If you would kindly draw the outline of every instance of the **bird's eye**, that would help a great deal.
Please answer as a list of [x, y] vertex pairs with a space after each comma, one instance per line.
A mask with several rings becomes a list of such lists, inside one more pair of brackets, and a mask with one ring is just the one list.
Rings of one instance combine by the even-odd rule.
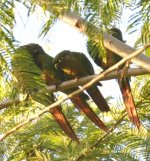
[[59, 62], [62, 62], [63, 61], [63, 57], [60, 57], [59, 60]]

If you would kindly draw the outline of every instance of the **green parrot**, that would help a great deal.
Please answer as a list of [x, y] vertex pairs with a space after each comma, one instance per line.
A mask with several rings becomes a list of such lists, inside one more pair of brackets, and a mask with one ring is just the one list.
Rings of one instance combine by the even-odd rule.
[[[68, 50], [65, 50], [61, 52], [54, 58], [54, 63], [56, 68], [63, 71], [68, 75], [73, 78], [78, 78], [83, 77], [85, 76], [94, 74], [94, 70], [92, 65], [91, 63], [86, 56], [82, 53], [76, 52], [72, 52]], [[88, 93], [100, 110], [103, 111], [107, 112], [111, 110], [110, 109], [106, 101], [102, 95], [97, 87], [97, 85], [94, 85], [88, 89], [87, 90]]]
[[[29, 45], [19, 47], [14, 54], [12, 58], [12, 67], [15, 78], [16, 77], [19, 90], [23, 92], [28, 94], [28, 96], [32, 97], [32, 99], [44, 105], [44, 106], [48, 106], [56, 101], [56, 100], [53, 94], [48, 92], [46, 89], [45, 79], [47, 79], [44, 74], [36, 64], [37, 62], [34, 61], [34, 57], [31, 55], [35, 52], [43, 52], [43, 49], [39, 50], [39, 48], [36, 48], [37, 46], [33, 44], [29, 44]], [[68, 137], [77, 142], [79, 142], [79, 140], [73, 130], [67, 119], [63, 113], [61, 109], [61, 106], [56, 106], [50, 110], [50, 112], [63, 131], [65, 132]], [[53, 80], [55, 76], [56, 75], [53, 75], [49, 78], [49, 80], [51, 79], [53, 84]], [[38, 61], [43, 58], [41, 58], [36, 61]], [[38, 64], [41, 65], [43, 64]]]
[[[132, 94], [130, 85], [129, 80], [130, 79], [124, 76], [123, 79], [121, 78], [120, 77], [118, 81], [119, 85], [123, 98], [124, 102], [128, 115], [130, 119], [134, 124], [137, 128], [140, 128], [141, 123], [140, 122], [136, 109], [134, 101]], [[123, 58], [121, 57], [115, 53], [108, 49], [106, 49], [106, 62], [104, 62], [100, 54], [97, 46], [92, 43], [93, 42], [89, 40], [87, 43], [87, 46], [88, 52], [93, 59], [95, 63], [99, 66], [104, 70], [108, 69], [110, 67], [115, 64]], [[109, 29], [108, 33], [118, 39], [123, 42], [126, 42], [123, 40], [122, 33], [119, 28], [112, 28], [110, 29]], [[123, 65], [119, 68], [123, 68], [125, 66]]]
[[[44, 52], [44, 50], [37, 44], [29, 44], [25, 46], [24, 46], [32, 55], [35, 62], [35, 63], [42, 72], [43, 75], [46, 83], [46, 85], [51, 85], [55, 84], [57, 85], [61, 82], [66, 81], [67, 77], [68, 76], [65, 76], [63, 72], [56, 69], [53, 63], [53, 57], [52, 57]], [[90, 107], [86, 101], [87, 98], [88, 100], [88, 96], [86, 94], [82, 93], [81, 94], [74, 96], [71, 98], [70, 99], [73, 104], [81, 111], [95, 124], [106, 132], [108, 132], [108, 128], [106, 126], [99, 118], [95, 113]], [[67, 94], [69, 94], [78, 89], [78, 87], [76, 87], [62, 91], [63, 92]]]

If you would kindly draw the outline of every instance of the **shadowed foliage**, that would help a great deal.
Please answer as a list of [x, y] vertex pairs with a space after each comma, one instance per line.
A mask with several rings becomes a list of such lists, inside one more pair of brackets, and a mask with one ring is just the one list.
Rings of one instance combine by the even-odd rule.
[[[93, 103], [89, 101], [90, 105], [97, 114], [109, 127], [113, 128], [109, 134], [106, 134], [90, 122], [88, 118], [81, 116], [78, 110], [75, 110], [70, 102], [64, 102], [62, 105], [63, 111], [76, 132], [81, 141], [80, 145], [73, 142], [64, 134], [50, 114], [45, 114], [10, 135], [0, 142], [0, 160], [8, 160], [12, 161], [30, 160], [37, 161], [41, 160], [64, 161], [68, 160], [73, 161], [82, 160], [86, 161], [105, 160], [113, 160], [146, 161], [150, 160], [150, 132], [150, 118], [149, 114], [150, 108], [150, 78], [149, 74], [144, 76], [134, 77], [134, 81], [132, 83], [132, 91], [139, 116], [139, 117], [144, 127], [140, 132], [134, 127], [127, 117], [121, 101], [119, 100], [110, 100], [111, 108], [111, 114], [103, 114], [99, 112]], [[150, 5], [148, 0], [135, 1], [103, 0], [85, 0], [81, 1], [67, 0], [42, 0], [44, 1], [36, 0], [32, 1], [24, 0], [1, 0], [0, 3], [0, 65], [0, 100], [3, 100], [8, 97], [13, 98], [18, 95], [21, 96], [25, 96], [24, 89], [16, 90], [23, 81], [28, 87], [28, 81], [31, 81], [31, 93], [38, 90], [37, 82], [36, 75], [41, 71], [32, 72], [33, 68], [29, 67], [25, 68], [32, 78], [29, 80], [27, 79], [21, 80], [16, 84], [11, 65], [12, 56], [17, 45], [16, 41], [13, 34], [13, 29], [15, 24], [14, 7], [14, 3], [18, 2], [27, 6], [29, 10], [29, 16], [37, 9], [36, 4], [42, 2], [46, 4], [41, 5], [45, 13], [48, 6], [50, 11], [48, 21], [43, 25], [43, 29], [41, 31], [41, 36], [45, 36], [57, 19], [59, 14], [63, 11], [71, 11], [79, 14], [80, 15], [92, 24], [101, 29], [101, 34], [103, 30], [120, 23], [122, 21], [121, 16], [124, 9], [133, 10], [134, 14], [129, 19], [127, 31], [131, 32], [131, 34], [138, 29], [139, 33], [139, 37], [134, 47], [138, 47], [149, 42], [150, 35], [149, 21]], [[25, 101], [17, 105], [13, 104], [9, 107], [0, 111], [0, 135], [3, 134], [21, 122], [27, 119], [45, 107], [30, 97]], [[95, 41], [92, 35], [94, 28], [90, 28], [89, 24], [89, 33], [88, 37], [93, 41]], [[98, 50], [103, 51], [102, 35], [99, 35], [100, 49]], [[57, 93], [57, 99], [63, 97], [61, 93]], [[46, 87], [39, 83], [40, 87], [44, 89]], [[147, 49], [145, 54], [149, 55], [149, 49]], [[17, 66], [23, 65], [25, 65], [18, 62]], [[25, 61], [30, 62], [30, 57]], [[103, 58], [105, 59], [105, 52], [104, 50]], [[43, 96], [39, 99], [46, 99]]]

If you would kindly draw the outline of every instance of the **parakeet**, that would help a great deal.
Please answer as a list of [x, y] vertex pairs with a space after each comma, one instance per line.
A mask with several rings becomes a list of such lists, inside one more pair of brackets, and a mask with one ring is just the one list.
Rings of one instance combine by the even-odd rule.
[[[14, 75], [18, 81], [19, 88], [21, 91], [26, 93], [32, 97], [32, 99], [44, 105], [44, 106], [48, 106], [56, 101], [54, 95], [46, 90], [46, 86], [45, 81], [46, 79], [44, 74], [36, 63], [32, 54], [32, 53], [37, 51], [40, 52], [38, 47], [38, 49], [37, 50], [35, 45], [30, 44], [26, 46], [22, 46], [18, 48], [12, 58], [12, 67]], [[79, 142], [79, 140], [73, 130], [67, 119], [63, 113], [61, 109], [61, 106], [56, 106], [50, 110], [50, 112], [53, 116], [56, 121], [69, 138], [70, 138], [75, 141]], [[43, 58], [39, 58], [41, 59], [37, 59], [37, 61], [38, 61]], [[53, 79], [54, 75], [52, 75], [52, 77]], [[40, 64], [38, 65], [43, 65], [41, 64]]]
[[[87, 47], [89, 55], [91, 56], [95, 63], [99, 66], [104, 70], [108, 69], [110, 67], [122, 59], [119, 55], [113, 53], [113, 52], [108, 49], [106, 49], [106, 61], [103, 60], [102, 55], [99, 54], [99, 51], [101, 50], [99, 50], [97, 45], [99, 44], [95, 44], [90, 40], [88, 40], [87, 43]], [[113, 28], [108, 31], [110, 35], [111, 35], [123, 42], [125, 42], [122, 37], [122, 34], [120, 30], [116, 28]], [[114, 56], [115, 55], [115, 58]]]
[[[136, 109], [133, 97], [131, 91], [130, 83], [129, 82], [129, 77], [128, 79], [125, 75], [124, 77], [119, 79], [118, 81], [123, 98], [124, 102], [128, 115], [130, 119], [134, 124], [138, 128], [140, 128], [141, 123], [140, 122]], [[97, 46], [95, 45], [89, 40], [87, 43], [87, 46], [88, 52], [93, 59], [95, 63], [99, 66], [104, 70], [108, 69], [110, 67], [115, 64], [122, 59], [120, 56], [108, 49], [106, 49], [106, 62], [103, 61], [103, 59], [100, 54]], [[116, 28], [112, 28], [107, 32], [111, 35], [123, 42], [126, 42], [124, 41], [123, 40], [122, 33], [120, 29]], [[123, 68], [125, 66], [123, 65], [119, 68]]]
[[[69, 75], [73, 78], [78, 78], [83, 77], [85, 76], [94, 74], [94, 70], [92, 65], [88, 58], [82, 53], [76, 52], [72, 52], [68, 50], [65, 50], [61, 52], [54, 58], [54, 63], [56, 68], [61, 70], [65, 72], [65, 73]], [[88, 89], [87, 90], [88, 93], [98, 107], [101, 111], [106, 111], [106, 112], [110, 111], [110, 107], [108, 105], [106, 101], [102, 95], [97, 87], [97, 85], [93, 85]]]
[[[47, 85], [58, 84], [63, 81], [70, 78], [67, 78], [62, 71], [56, 69], [53, 63], [53, 57], [52, 57], [44, 52], [44, 51], [39, 45], [35, 44], [29, 44], [25, 46], [32, 55], [34, 60], [35, 60], [36, 65], [40, 68], [45, 78], [44, 78], [46, 82]], [[75, 106], [80, 110], [94, 123], [100, 128], [107, 132], [108, 132], [108, 128], [106, 126], [99, 118], [95, 113], [90, 107], [86, 101], [86, 99], [89, 97], [83, 93], [80, 94], [75, 96], [74, 96], [70, 99]], [[78, 89], [79, 88], [76, 87], [62, 91], [63, 92], [67, 94], [69, 94]]]

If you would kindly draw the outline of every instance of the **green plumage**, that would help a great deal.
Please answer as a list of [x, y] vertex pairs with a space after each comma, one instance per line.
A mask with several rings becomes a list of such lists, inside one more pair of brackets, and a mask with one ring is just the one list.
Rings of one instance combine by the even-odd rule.
[[50, 100], [54, 100], [53, 96], [49, 94], [49, 93], [46, 89], [46, 85], [45, 80], [40, 76], [42, 76], [42, 72], [41, 71], [36, 65], [32, 56], [28, 50], [23, 47], [19, 47], [21, 48], [18, 48], [13, 56], [12, 61], [13, 74], [17, 79], [18, 90], [23, 93], [25, 93], [31, 96], [33, 100], [37, 101], [42, 104], [46, 106], [47, 106], [53, 102]]
[[[77, 77], [78, 78], [90, 75], [95, 74], [93, 67], [91, 63], [86, 56], [82, 53], [77, 52], [73, 52], [66, 50], [65, 50], [61, 52], [54, 58], [54, 63], [57, 69], [64, 71], [67, 74], [71, 77], [73, 78]], [[110, 109], [106, 101], [95, 84], [88, 89], [87, 90], [88, 93], [91, 97], [95, 103], [100, 109], [102, 111], [106, 111], [106, 112], [110, 111]]]
[[[65, 76], [64, 75], [62, 71], [57, 71], [53, 63], [53, 57], [50, 56], [46, 54], [42, 48], [37, 44], [27, 44], [27, 45], [20, 47], [25, 50], [26, 50], [34, 62], [37, 68], [40, 69], [38, 75], [46, 85], [58, 84], [66, 79], [70, 79]], [[85, 100], [89, 97], [83, 93], [80, 94], [80, 95], [72, 97], [71, 100], [74, 105], [80, 110], [86, 114], [89, 119], [93, 122], [99, 127], [103, 129], [104, 131], [108, 131], [108, 129], [104, 124], [98, 117], [90, 107]], [[39, 92], [33, 95], [32, 93], [32, 95], [33, 99], [37, 99], [35, 100], [42, 102], [43, 105], [43, 100], [45, 104], [45, 102], [43, 99], [47, 98], [49, 99], [46, 94], [46, 97], [44, 92], [40, 91], [40, 94]], [[63, 91], [64, 92], [67, 94], [69, 94], [79, 88], [75, 87], [74, 88]], [[54, 99], [51, 98], [52, 102], [54, 102]], [[29, 65], [28, 63], [27, 67]], [[33, 69], [29, 70], [32, 71], [32, 70]], [[52, 93], [51, 96], [53, 96]], [[28, 69], [27, 71], [29, 72]], [[37, 97], [38, 95], [38, 99]], [[46, 100], [47, 103], [47, 99]], [[50, 103], [49, 101], [48, 103]], [[16, 69], [17, 71], [17, 68]], [[32, 78], [31, 79], [32, 81]]]
[[[55, 102], [55, 98], [53, 94], [48, 92], [46, 88], [46, 84], [47, 85], [53, 84], [55, 78], [55, 74], [53, 71], [53, 66], [49, 65], [48, 64], [47, 60], [47, 56], [43, 56], [39, 53], [44, 53], [43, 49], [38, 45], [36, 44], [27, 44], [29, 45], [22, 46], [16, 50], [15, 54], [13, 55], [12, 62], [12, 67], [14, 75], [15, 76], [17, 80], [18, 88], [21, 92], [26, 93], [32, 97], [32, 99], [42, 104], [42, 105], [47, 106]], [[53, 107], [55, 108], [50, 109], [50, 111], [54, 118], [67, 135], [73, 140], [79, 142], [79, 141], [68, 121], [62, 111], [60, 106]]]
[[[108, 49], [104, 49], [106, 50], [106, 54], [105, 58], [103, 58], [103, 54], [101, 52], [101, 48], [100, 50], [101, 45], [98, 43], [94, 42], [94, 39], [93, 41], [89, 39], [87, 42], [87, 47], [89, 55], [91, 56], [95, 63], [103, 69], [105, 70], [106, 69], [113, 65], [122, 59], [122, 57], [119, 57], [121, 56], [115, 54]], [[112, 29], [108, 30], [108, 33], [113, 36], [120, 40], [120, 41], [125, 42], [122, 37], [122, 34], [120, 30], [116, 28], [111, 28]]]
[[[126, 107], [128, 115], [130, 119], [134, 124], [135, 125], [139, 128], [140, 128], [141, 124], [139, 119], [138, 116], [135, 105], [131, 90], [130, 84], [129, 82], [129, 78], [125, 76], [122, 77], [124, 78], [119, 78], [118, 81], [121, 92], [123, 97], [124, 103]], [[90, 39], [87, 43], [87, 47], [89, 55], [93, 58], [94, 62], [104, 70], [105, 70], [112, 66], [118, 62], [123, 58], [121, 57], [115, 53], [108, 49], [106, 49], [106, 56], [107, 60], [105, 63], [102, 56], [100, 52], [99, 51], [99, 47], [94, 44]], [[112, 28], [107, 32], [111, 35], [119, 40], [123, 42], [126, 42], [123, 40], [122, 33], [118, 28]], [[124, 68], [124, 63], [123, 65], [119, 68]], [[95, 55], [94, 57], [92, 56]]]

